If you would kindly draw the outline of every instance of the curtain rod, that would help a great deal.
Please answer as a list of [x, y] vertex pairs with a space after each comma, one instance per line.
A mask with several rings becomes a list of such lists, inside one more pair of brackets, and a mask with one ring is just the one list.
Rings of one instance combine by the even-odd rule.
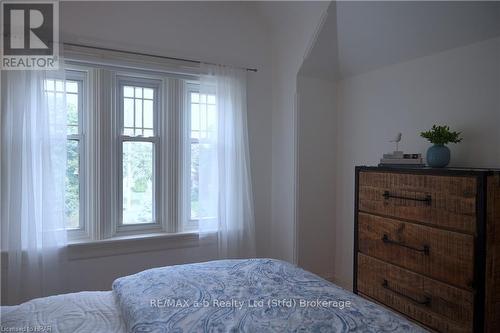
[[[135, 55], [152, 57], [156, 58], [172, 60], [181, 61], [200, 64], [205, 62], [197, 60], [165, 56], [157, 55], [131, 51], [128, 51], [116, 49], [101, 47], [87, 45], [72, 43], [63, 43], [63, 45], [70, 46], [80, 47], [98, 50], [107, 51], [117, 52], [131, 54]], [[252, 72], [256, 72], [259, 71], [255, 68], [247, 68], [237, 67], [237, 68]], [[218, 64], [208, 62], [207, 64], [216, 65], [220, 65]]]

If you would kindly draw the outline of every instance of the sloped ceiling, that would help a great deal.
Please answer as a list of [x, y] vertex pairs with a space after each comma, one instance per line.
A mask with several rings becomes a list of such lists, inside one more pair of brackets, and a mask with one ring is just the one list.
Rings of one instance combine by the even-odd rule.
[[339, 66], [337, 36], [337, 20], [335, 3], [332, 3], [327, 10], [326, 19], [324, 20], [315, 40], [300, 69], [299, 75], [302, 75], [314, 77], [326, 80], [330, 80], [338, 77], [339, 71]]
[[495, 37], [500, 36], [500, 2], [485, 1], [463, 2], [464, 1], [448, 2], [437, 1], [433, 2], [411, 1], [386, 2], [370, 1], [364, 2], [350, 1], [333, 2], [329, 9], [327, 18], [308, 57], [304, 62], [301, 72], [307, 75], [337, 79], [359, 74], [386, 66], [433, 54]]

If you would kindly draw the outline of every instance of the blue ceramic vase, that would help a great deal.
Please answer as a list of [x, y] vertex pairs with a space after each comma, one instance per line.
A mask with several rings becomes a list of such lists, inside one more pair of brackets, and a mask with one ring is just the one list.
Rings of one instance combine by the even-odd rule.
[[441, 144], [436, 144], [432, 146], [427, 150], [427, 163], [430, 167], [437, 168], [441, 168], [445, 167], [449, 164], [450, 160], [450, 152], [449, 148]]

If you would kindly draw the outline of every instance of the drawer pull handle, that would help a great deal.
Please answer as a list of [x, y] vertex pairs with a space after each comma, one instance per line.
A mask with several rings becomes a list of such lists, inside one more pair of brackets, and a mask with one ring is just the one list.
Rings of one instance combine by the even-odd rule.
[[391, 194], [389, 191], [384, 191], [383, 195], [384, 199], [394, 198], [397, 199], [410, 200], [414, 201], [423, 202], [427, 205], [431, 205], [432, 201], [432, 196], [430, 195], [426, 195], [425, 198], [417, 198], [401, 196]]
[[429, 255], [430, 251], [430, 247], [428, 245], [424, 245], [422, 248], [418, 248], [410, 246], [402, 242], [391, 240], [387, 234], [384, 234], [382, 238], [382, 241], [387, 244], [391, 244], [407, 248], [412, 250], [415, 251], [423, 253], [426, 255]]
[[430, 306], [431, 302], [431, 297], [427, 296], [424, 296], [423, 300], [419, 300], [410, 296], [404, 294], [396, 290], [392, 289], [389, 285], [388, 281], [384, 278], [382, 285], [383, 288], [388, 290], [395, 294], [410, 300], [415, 303], [420, 304], [418, 305]]

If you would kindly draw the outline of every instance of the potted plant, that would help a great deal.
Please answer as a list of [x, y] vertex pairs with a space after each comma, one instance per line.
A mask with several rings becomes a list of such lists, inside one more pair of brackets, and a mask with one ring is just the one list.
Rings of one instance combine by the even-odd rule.
[[445, 167], [449, 164], [450, 160], [450, 151], [446, 144], [451, 143], [458, 143], [462, 141], [461, 132], [450, 131], [450, 126], [441, 126], [433, 125], [432, 129], [428, 131], [421, 132], [421, 137], [425, 138], [434, 145], [427, 150], [427, 164], [431, 167], [440, 168]]

